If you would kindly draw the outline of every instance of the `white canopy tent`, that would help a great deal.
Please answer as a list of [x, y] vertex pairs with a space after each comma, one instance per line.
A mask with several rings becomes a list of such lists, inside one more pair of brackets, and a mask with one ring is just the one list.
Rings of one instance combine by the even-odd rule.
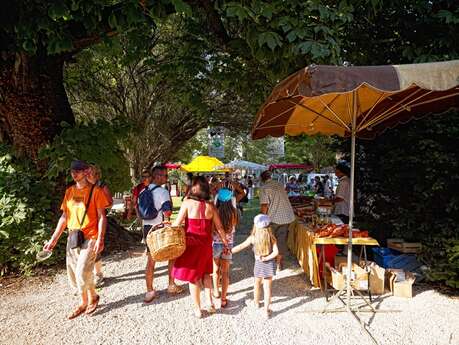
[[245, 170], [256, 172], [263, 171], [268, 169], [268, 167], [264, 165], [243, 160], [234, 160], [224, 165], [224, 168], [236, 169], [240, 169]]

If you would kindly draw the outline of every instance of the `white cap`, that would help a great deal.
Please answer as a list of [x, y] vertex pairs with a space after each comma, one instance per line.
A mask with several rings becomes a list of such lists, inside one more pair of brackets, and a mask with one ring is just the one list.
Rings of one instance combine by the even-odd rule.
[[271, 221], [269, 216], [264, 214], [258, 214], [254, 219], [254, 223], [255, 227], [260, 228], [265, 228], [269, 226], [271, 222]]

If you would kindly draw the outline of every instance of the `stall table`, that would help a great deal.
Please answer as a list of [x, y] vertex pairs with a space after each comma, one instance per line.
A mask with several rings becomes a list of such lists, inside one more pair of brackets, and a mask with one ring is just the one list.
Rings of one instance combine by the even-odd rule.
[[[323, 272], [325, 272], [325, 251], [323, 246], [328, 244], [341, 245], [348, 245], [348, 237], [324, 238], [319, 238], [315, 236], [312, 228], [305, 224], [299, 221], [295, 221], [290, 228], [287, 244], [290, 250], [296, 257], [301, 267], [313, 286], [322, 288], [327, 298], [327, 285], [326, 274], [323, 274], [324, 278], [324, 286], [322, 287], [319, 271], [319, 259], [318, 261], [316, 246], [318, 245], [322, 246], [321, 255], [324, 268]], [[361, 255], [363, 254], [366, 262], [366, 246], [379, 246], [378, 242], [370, 237], [367, 238], [352, 238], [352, 245], [362, 245]]]

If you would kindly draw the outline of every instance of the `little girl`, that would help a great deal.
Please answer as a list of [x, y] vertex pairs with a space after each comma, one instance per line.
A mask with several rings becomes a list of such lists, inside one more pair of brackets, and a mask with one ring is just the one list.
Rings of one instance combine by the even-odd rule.
[[[221, 308], [225, 308], [228, 302], [226, 297], [229, 284], [229, 268], [232, 258], [231, 250], [225, 250], [221, 239], [218, 233], [214, 232], [213, 237], [213, 290], [214, 297], [219, 298], [219, 287], [220, 277], [222, 282], [221, 301]], [[216, 198], [216, 205], [226, 237], [228, 244], [228, 248], [231, 249], [233, 245], [235, 229], [238, 222], [239, 221], [237, 209], [232, 205], [232, 198], [233, 194], [231, 190], [223, 188], [218, 191]]]
[[255, 307], [259, 308], [260, 292], [261, 284], [263, 281], [264, 301], [264, 305], [266, 317], [270, 317], [272, 311], [270, 308], [272, 293], [272, 278], [276, 272], [276, 261], [275, 259], [279, 253], [276, 239], [269, 225], [270, 223], [270, 219], [267, 215], [259, 214], [254, 219], [254, 226], [251, 234], [244, 242], [233, 248], [232, 253], [236, 253], [252, 245], [255, 254], [254, 275], [254, 303]]

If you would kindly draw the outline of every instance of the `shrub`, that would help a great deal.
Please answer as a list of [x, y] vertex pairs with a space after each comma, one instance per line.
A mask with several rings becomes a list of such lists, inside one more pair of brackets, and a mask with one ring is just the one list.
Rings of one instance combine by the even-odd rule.
[[[10, 147], [0, 144], [0, 275], [16, 271], [28, 273], [35, 264], [35, 256], [49, 237], [55, 217], [52, 211], [52, 205], [57, 202], [54, 193], [54, 184], [47, 179], [40, 176], [32, 162], [15, 158]], [[56, 253], [45, 264], [50, 264], [54, 263], [62, 258], [62, 248], [57, 248]]]
[[451, 111], [442, 115], [432, 116], [389, 130], [374, 140], [366, 142], [359, 141], [356, 182], [360, 220], [374, 224], [374, 235], [384, 232], [386, 238], [390, 236], [403, 238], [407, 240], [422, 242], [424, 250], [421, 256], [431, 268], [428, 279], [440, 281], [454, 288], [459, 287], [459, 225], [459, 174], [459, 147], [456, 142], [459, 135], [459, 112]]

